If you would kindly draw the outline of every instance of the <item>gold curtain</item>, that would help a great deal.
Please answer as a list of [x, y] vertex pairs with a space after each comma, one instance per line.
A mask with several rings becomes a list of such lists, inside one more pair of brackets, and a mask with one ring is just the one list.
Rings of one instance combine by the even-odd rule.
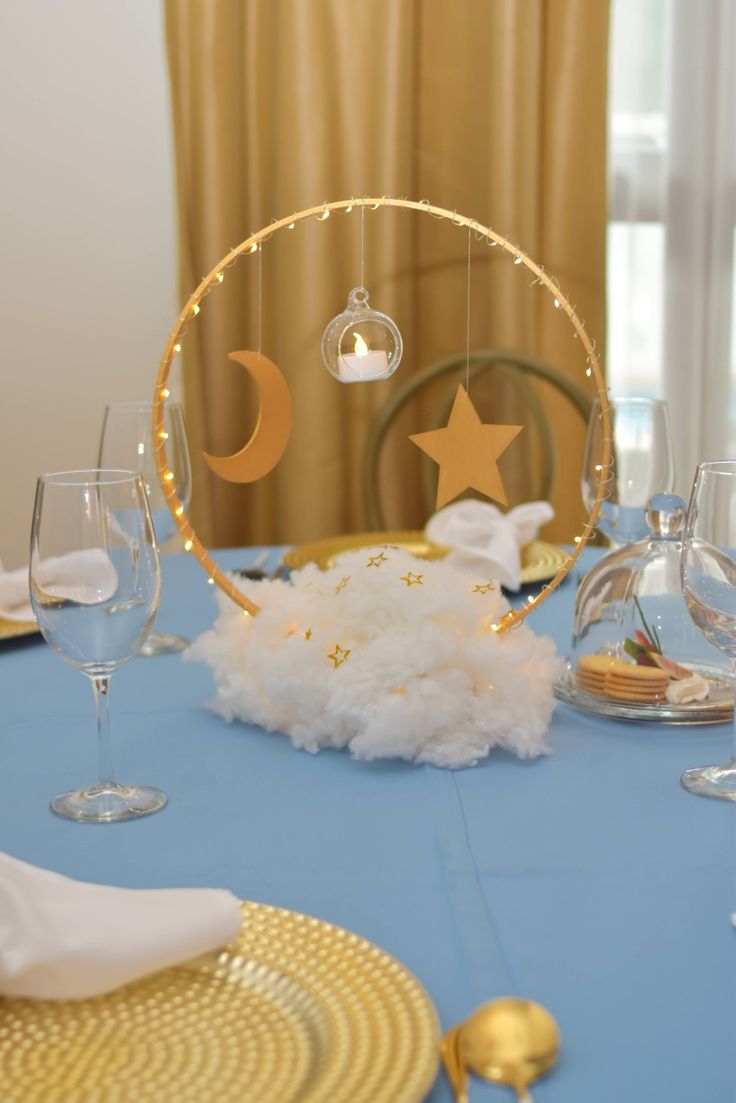
[[[408, 196], [460, 211], [501, 232], [557, 277], [602, 348], [605, 328], [606, 126], [608, 0], [232, 0], [166, 0], [166, 25], [176, 143], [182, 299], [229, 248], [276, 217], [332, 199], [369, 195]], [[360, 282], [360, 212], [301, 224], [292, 232], [282, 231], [232, 269], [190, 328], [184, 355], [185, 404], [195, 469], [193, 519], [204, 540], [215, 545], [297, 542], [364, 527], [360, 488], [361, 447], [371, 418], [403, 376], [442, 356], [465, 350], [467, 232], [427, 216], [383, 208], [365, 213], [365, 278], [373, 306], [392, 314], [404, 336], [405, 358], [392, 381], [343, 387], [321, 365], [320, 338], [327, 321], [344, 307], [348, 290]], [[584, 381], [584, 355], [567, 320], [505, 253], [472, 241], [471, 347], [494, 346], [538, 355]], [[255, 416], [250, 385], [226, 354], [259, 345], [288, 378], [296, 410], [291, 442], [278, 468], [259, 483], [242, 487], [218, 481], [201, 462], [202, 449], [225, 456], [243, 447]], [[578, 482], [585, 428], [563, 400], [544, 394], [561, 446], [555, 497], [557, 519], [544, 535], [570, 540], [583, 515]], [[384, 462], [386, 500], [392, 524], [420, 526], [426, 517], [419, 493], [419, 454], [404, 436], [428, 427], [420, 411], [408, 415]]]

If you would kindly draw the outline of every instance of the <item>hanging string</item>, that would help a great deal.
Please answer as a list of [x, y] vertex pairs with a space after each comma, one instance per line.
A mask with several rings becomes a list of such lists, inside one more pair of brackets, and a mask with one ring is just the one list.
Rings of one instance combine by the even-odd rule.
[[360, 261], [361, 269], [360, 284], [361, 288], [365, 288], [364, 277], [364, 225], [365, 203], [364, 201], [361, 205], [361, 244]]
[[259, 242], [258, 249], [257, 280], [258, 285], [257, 304], [258, 316], [257, 323], [258, 345], [258, 354], [260, 358], [262, 351], [262, 246]]
[[470, 370], [469, 366], [470, 358], [470, 307], [471, 285], [471, 230], [468, 226], [467, 253], [466, 309], [466, 381], [465, 385], [466, 393], [469, 394], [470, 382]]

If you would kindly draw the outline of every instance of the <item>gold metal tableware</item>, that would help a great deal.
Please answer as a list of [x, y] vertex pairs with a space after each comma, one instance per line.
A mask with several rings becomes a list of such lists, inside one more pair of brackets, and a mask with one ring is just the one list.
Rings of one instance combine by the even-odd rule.
[[455, 1103], [468, 1103], [467, 1089], [467, 1070], [460, 1058], [458, 1050], [458, 1038], [463, 1025], [461, 1024], [452, 1028], [445, 1034], [440, 1049], [444, 1067], [454, 1093]]
[[[335, 565], [341, 554], [367, 547], [392, 545], [400, 548], [419, 558], [430, 560], [443, 559], [450, 549], [429, 542], [422, 531], [404, 530], [380, 531], [328, 537], [322, 540], [292, 548], [284, 554], [282, 562], [285, 567], [296, 570], [313, 561], [322, 569], [327, 569]], [[521, 584], [526, 585], [551, 579], [565, 560], [565, 553], [560, 547], [535, 539], [521, 548]]]
[[370, 1103], [420, 1103], [436, 1078], [438, 1034], [436, 1015], [424, 989], [402, 965], [379, 948], [348, 931], [298, 913], [249, 902], [242, 905], [243, 925], [235, 942], [224, 950], [147, 977], [96, 999], [69, 1001], [26, 1000], [0, 997], [0, 1097], [3, 1103], [128, 1103], [154, 1099], [159, 1103]]
[[455, 1094], [456, 1103], [467, 1103], [466, 1083], [468, 1069], [483, 1079], [512, 1087], [516, 1092], [520, 1103], [531, 1103], [529, 1085], [549, 1071], [556, 1062], [560, 1044], [560, 1036], [556, 1022], [548, 1011], [537, 1002], [513, 997], [504, 997], [482, 1005], [463, 1023], [447, 1032], [441, 1048], [445, 1068]]
[[0, 641], [31, 635], [38, 634], [39, 630], [35, 621], [18, 621], [4, 618], [0, 616]]

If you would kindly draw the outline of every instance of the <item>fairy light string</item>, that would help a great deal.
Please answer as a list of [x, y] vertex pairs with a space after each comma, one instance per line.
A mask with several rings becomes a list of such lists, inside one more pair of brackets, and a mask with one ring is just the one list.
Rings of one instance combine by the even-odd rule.
[[334, 211], [351, 212], [359, 205], [364, 220], [365, 208], [376, 210], [382, 207], [394, 207], [425, 213], [468, 229], [469, 242], [471, 233], [491, 247], [499, 247], [513, 258], [515, 264], [525, 266], [534, 276], [532, 283], [544, 287], [553, 297], [554, 308], [566, 314], [585, 351], [587, 377], [592, 379], [600, 403], [603, 426], [603, 444], [595, 496], [586, 522], [557, 574], [520, 608], [510, 610], [489, 627], [493, 632], [502, 633], [518, 625], [560, 585], [574, 565], [594, 531], [601, 507], [609, 492], [612, 460], [612, 425], [607, 392], [595, 345], [586, 332], [584, 323], [556, 280], [508, 239], [475, 220], [422, 200], [418, 201], [384, 196], [345, 199], [308, 208], [271, 223], [232, 248], [200, 282], [185, 303], [169, 335], [159, 364], [154, 391], [152, 416], [155, 461], [164, 496], [188, 552], [194, 555], [211, 580], [248, 615], [257, 615], [261, 608], [243, 593], [226, 574], [221, 571], [197, 536], [176, 491], [167, 455], [164, 425], [165, 403], [170, 394], [168, 382], [173, 359], [180, 351], [189, 323], [201, 313], [207, 295], [224, 281], [226, 271], [245, 254], [260, 253], [261, 245], [282, 228], [294, 230], [299, 223], [313, 217], [324, 223]]
[[258, 248], [257, 289], [258, 289], [257, 302], [257, 326], [258, 348], [258, 355], [261, 356], [262, 352], [262, 279], [262, 243], [259, 243]]
[[465, 374], [466, 378], [465, 389], [468, 396], [470, 391], [470, 319], [471, 315], [470, 311], [471, 293], [471, 230], [468, 226], [467, 241], [467, 265], [466, 288], [466, 370]]
[[360, 250], [360, 287], [365, 289], [364, 263], [365, 255], [365, 239], [364, 235], [365, 231], [365, 203], [361, 203], [361, 227]]

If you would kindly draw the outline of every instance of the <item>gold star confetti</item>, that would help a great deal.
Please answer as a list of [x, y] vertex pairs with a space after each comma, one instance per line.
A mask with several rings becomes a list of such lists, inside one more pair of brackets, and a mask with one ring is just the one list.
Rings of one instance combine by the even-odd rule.
[[524, 426], [483, 424], [464, 387], [459, 384], [447, 427], [412, 435], [408, 438], [440, 466], [436, 505], [438, 510], [469, 487], [505, 505], [507, 501], [497, 461]]
[[423, 574], [415, 574], [411, 571], [408, 571], [407, 575], [401, 576], [400, 580], [405, 582], [409, 588], [410, 587], [416, 584], [420, 585], [423, 584]]
[[331, 660], [336, 668], [345, 663], [351, 652], [351, 649], [343, 649], [339, 644], [335, 644], [335, 648], [332, 653], [328, 653], [327, 658]]
[[474, 593], [486, 594], [490, 592], [495, 591], [495, 587], [493, 583], [489, 582], [485, 584], [478, 584], [474, 585], [473, 590]]
[[384, 555], [383, 550], [379, 554], [370, 557], [366, 565], [369, 567], [380, 567], [382, 563], [388, 561], [388, 557]]
[[337, 594], [343, 590], [347, 585], [350, 580], [350, 576], [344, 576], [335, 588], [335, 594]]
[[305, 629], [304, 636], [305, 640], [311, 640], [313, 633], [311, 627], [306, 630]]

